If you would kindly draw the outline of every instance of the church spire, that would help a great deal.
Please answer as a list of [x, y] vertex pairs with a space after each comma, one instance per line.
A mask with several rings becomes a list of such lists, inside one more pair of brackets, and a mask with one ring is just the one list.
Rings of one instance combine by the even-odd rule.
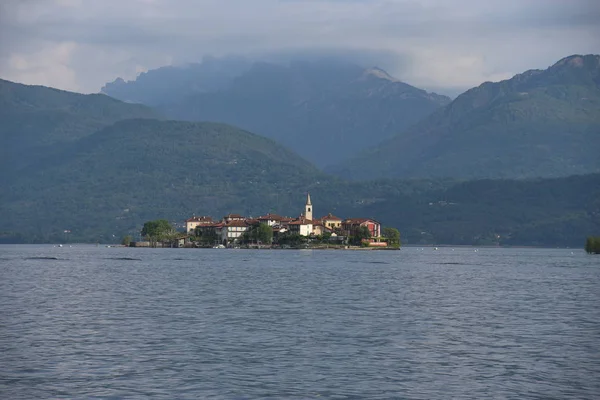
[[313, 213], [311, 200], [309, 192], [307, 195], [307, 201], [305, 207], [305, 218], [308, 220], [312, 220], [313, 218]]

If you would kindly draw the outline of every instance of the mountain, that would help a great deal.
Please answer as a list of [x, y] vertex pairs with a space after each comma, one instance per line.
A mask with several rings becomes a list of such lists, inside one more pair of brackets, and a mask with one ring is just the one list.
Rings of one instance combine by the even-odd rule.
[[[582, 248], [586, 237], [600, 231], [600, 173], [587, 175], [545, 179], [513, 180], [480, 180], [461, 182], [445, 181], [446, 186], [439, 186], [432, 190], [419, 192], [409, 195], [397, 195], [369, 204], [361, 205], [355, 215], [368, 215], [385, 221], [388, 225], [398, 227], [402, 233], [404, 242], [414, 244], [499, 245], [566, 246]], [[399, 187], [404, 181], [397, 181]]]
[[487, 82], [462, 94], [452, 102], [415, 125], [390, 139], [330, 169], [335, 174], [354, 179], [372, 179], [376, 177], [422, 177], [499, 178], [556, 177], [600, 171], [600, 55], [575, 55], [563, 59], [546, 70], [531, 70], [505, 81], [494, 83]]
[[63, 146], [78, 140], [120, 120], [130, 118], [158, 118], [159, 114], [146, 106], [127, 104], [104, 95], [95, 94], [85, 95], [39, 86], [31, 86], [0, 80], [0, 139], [2, 143], [0, 162], [0, 177], [14, 174], [19, 169], [36, 162], [40, 159], [56, 152]]
[[[276, 140], [319, 166], [334, 164], [367, 147], [376, 144], [414, 123], [450, 102], [449, 98], [419, 89], [394, 79], [384, 71], [376, 68], [366, 69], [345, 62], [325, 61], [293, 62], [288, 65], [262, 62], [255, 63], [229, 83], [203, 89], [177, 99], [172, 94], [164, 95], [162, 89], [153, 90], [157, 86], [180, 85], [188, 72], [177, 69], [169, 69], [169, 74], [158, 75], [161, 70], [149, 72], [128, 85], [137, 87], [138, 96], [133, 98], [130, 91], [125, 95], [107, 84], [103, 91], [123, 100], [137, 100], [152, 105], [162, 103], [160, 110], [171, 118], [180, 120], [221, 122], [234, 125]], [[176, 89], [177, 94], [187, 93]], [[204, 68], [202, 63], [197, 69]]]
[[201, 63], [195, 63], [184, 66], [171, 66], [163, 67], [142, 73], [134, 81], [126, 81], [121, 78], [107, 84], [101, 89], [102, 93], [127, 102], [138, 103], [154, 106], [176, 102], [196, 93], [217, 91], [228, 87], [234, 78], [248, 70], [251, 64], [245, 58], [232, 56], [223, 58], [205, 57]]
[[199, 123], [137, 119], [118, 122], [63, 148], [61, 152], [21, 171], [18, 179], [14, 179], [0, 197], [2, 230], [18, 230], [22, 227], [33, 227], [36, 234], [52, 232], [57, 228], [77, 230], [80, 236], [89, 239], [107, 232], [120, 232], [133, 228], [142, 221], [163, 214], [183, 220], [199, 209], [223, 214], [230, 211], [247, 212], [258, 209], [256, 204], [285, 205], [290, 191], [303, 194], [306, 187], [323, 175], [316, 168], [290, 151], [270, 140], [226, 125], [211, 123]]
[[310, 192], [317, 215], [330, 212], [343, 217], [372, 217], [380, 219], [385, 226], [396, 226], [402, 231], [404, 243], [579, 245], [585, 237], [600, 231], [600, 174], [553, 179], [513, 181], [497, 180], [463, 182], [446, 179], [416, 179], [349, 182], [323, 173], [310, 163], [272, 140], [224, 124], [169, 121], [147, 118], [125, 119], [106, 125], [108, 121], [138, 113], [148, 116], [155, 115], [145, 107], [129, 105], [103, 96], [86, 96], [44, 88], [9, 85], [13, 90], [0, 90], [0, 102], [3, 106], [2, 127], [14, 116], [6, 110], [27, 110], [28, 120], [24, 117], [3, 135], [5, 143], [28, 134], [31, 140], [22, 142], [23, 148], [40, 149], [38, 157], [17, 153], [28, 162], [11, 169], [0, 184], [0, 242], [55, 242], [65, 240], [64, 230], [69, 230], [69, 241], [114, 242], [126, 234], [137, 234], [145, 221], [162, 217], [180, 223], [194, 213], [219, 217], [230, 212], [256, 216], [268, 212], [297, 216], [302, 211], [306, 192]]

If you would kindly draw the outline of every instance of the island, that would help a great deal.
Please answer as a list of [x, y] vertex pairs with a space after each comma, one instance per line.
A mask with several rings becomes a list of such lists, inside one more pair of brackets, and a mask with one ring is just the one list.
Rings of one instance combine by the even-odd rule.
[[303, 212], [296, 218], [287, 217], [270, 213], [257, 217], [247, 217], [237, 214], [227, 214], [221, 220], [216, 220], [209, 216], [192, 216], [185, 221], [185, 232], [178, 232], [168, 221], [163, 219], [146, 222], [141, 231], [143, 241], [134, 242], [129, 238], [125, 238], [123, 244], [133, 247], [187, 247], [210, 248], [248, 248], [289, 249], [295, 248], [330, 249], [400, 249], [400, 234], [397, 228], [383, 227], [380, 222], [372, 218], [341, 218], [329, 213], [322, 217], [315, 217], [310, 193], [308, 192]]

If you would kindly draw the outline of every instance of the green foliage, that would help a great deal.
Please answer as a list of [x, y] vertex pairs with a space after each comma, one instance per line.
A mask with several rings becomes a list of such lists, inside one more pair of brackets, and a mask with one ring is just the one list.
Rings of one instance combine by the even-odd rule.
[[362, 245], [363, 244], [363, 240], [372, 238], [371, 237], [371, 233], [367, 227], [363, 226], [361, 226], [353, 232], [352, 233], [350, 237], [350, 243], [356, 246]]
[[156, 118], [160, 115], [150, 108], [140, 105], [124, 103], [104, 95], [94, 94], [86, 95], [38, 86], [29, 86], [6, 81], [0, 79], [0, 140], [5, 151], [0, 159], [0, 179], [20, 174], [22, 169], [36, 163], [42, 158], [55, 155], [68, 145], [120, 120], [131, 118]]
[[307, 243], [308, 239], [307, 237], [300, 235], [296, 233], [292, 233], [288, 231], [282, 234], [278, 239], [277, 243], [282, 246], [299, 247]]
[[382, 231], [382, 234], [385, 238], [387, 242], [389, 247], [393, 247], [398, 248], [400, 247], [400, 233], [398, 229], [389, 227], [385, 227]]
[[600, 172], [600, 134], [600, 55], [570, 57], [543, 71], [528, 71], [509, 80], [496, 83], [487, 82], [462, 94], [450, 104], [408, 129], [398, 133], [388, 141], [330, 169], [333, 173], [353, 179], [369, 179], [385, 177], [451, 177], [464, 179], [485, 178], [513, 178], [556, 177]]
[[172, 239], [175, 233], [174, 229], [167, 219], [160, 219], [156, 220], [145, 222], [141, 231], [141, 235], [148, 240], [152, 242], [162, 241]]
[[122, 245], [129, 246], [132, 241], [133, 241], [133, 237], [131, 235], [127, 235], [125, 236], [124, 236], [121, 242]]
[[587, 253], [592, 254], [600, 254], [600, 237], [588, 237], [586, 241], [585, 250]]
[[212, 246], [220, 242], [220, 238], [216, 233], [214, 229], [204, 229], [200, 226], [196, 227], [194, 234], [195, 235], [194, 241], [198, 242], [202, 245], [207, 246]]
[[273, 228], [267, 224], [260, 223], [262, 224], [255, 225], [249, 228], [243, 235], [243, 243], [259, 243], [263, 244], [268, 245], [272, 244], [273, 240]]

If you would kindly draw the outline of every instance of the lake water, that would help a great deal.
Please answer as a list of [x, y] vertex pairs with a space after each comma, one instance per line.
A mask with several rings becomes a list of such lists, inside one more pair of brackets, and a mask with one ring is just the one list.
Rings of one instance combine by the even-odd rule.
[[600, 398], [600, 257], [588, 256], [581, 250], [439, 248], [406, 248], [397, 252], [323, 251], [266, 251], [195, 249], [131, 249], [75, 246], [59, 248], [48, 246], [0, 246], [0, 399], [66, 398], [203, 398], [247, 399], [264, 398], [406, 399], [492, 398], [531, 399]]

